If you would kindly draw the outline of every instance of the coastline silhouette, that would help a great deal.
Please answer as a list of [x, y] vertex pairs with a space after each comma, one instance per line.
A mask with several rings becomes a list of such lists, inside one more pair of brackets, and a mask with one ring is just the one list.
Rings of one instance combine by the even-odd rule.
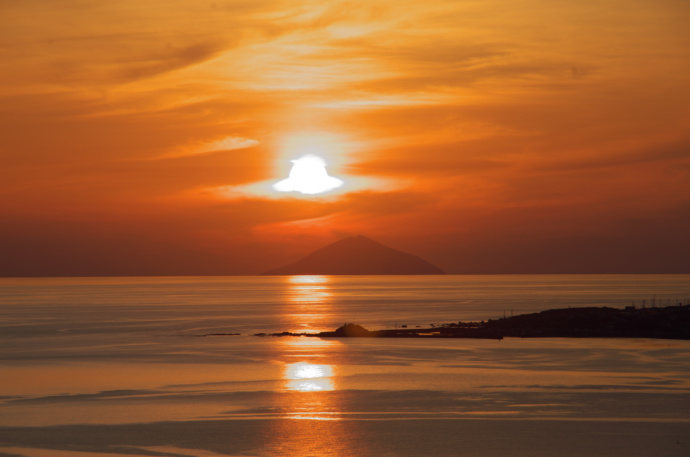
[[478, 322], [463, 322], [439, 324], [431, 324], [430, 327], [409, 329], [404, 326], [400, 328], [371, 331], [357, 324], [347, 323], [334, 331], [315, 333], [302, 333], [284, 332], [268, 334], [260, 333], [253, 336], [293, 336], [350, 338], [354, 337], [377, 338], [451, 338], [502, 339], [506, 337], [531, 338], [550, 337], [573, 338], [648, 338], [690, 340], [690, 305], [679, 305], [675, 306], [652, 308], [641, 308], [627, 307], [623, 309], [604, 307], [595, 307], [556, 309]]

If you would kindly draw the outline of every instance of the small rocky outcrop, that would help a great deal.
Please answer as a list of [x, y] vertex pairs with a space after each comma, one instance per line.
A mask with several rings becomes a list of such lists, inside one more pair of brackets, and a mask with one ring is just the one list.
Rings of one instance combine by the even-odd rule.
[[344, 337], [367, 337], [371, 336], [371, 332], [363, 327], [359, 325], [350, 323], [345, 324], [334, 331], [335, 336]]

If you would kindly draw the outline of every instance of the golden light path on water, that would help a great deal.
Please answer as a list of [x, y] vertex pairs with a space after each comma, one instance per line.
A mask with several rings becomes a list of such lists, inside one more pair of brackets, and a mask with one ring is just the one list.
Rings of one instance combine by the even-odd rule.
[[327, 329], [323, 326], [326, 324], [325, 319], [332, 309], [332, 294], [328, 284], [330, 280], [329, 276], [310, 275], [308, 276], [290, 276], [286, 278], [287, 284], [286, 300], [287, 306], [282, 315], [287, 319], [286, 330], [293, 332], [305, 332], [316, 333]]
[[[280, 412], [280, 420], [271, 423], [265, 434], [269, 440], [264, 450], [271, 455], [298, 456], [308, 455], [336, 457], [350, 455], [352, 449], [346, 445], [361, 433], [356, 422], [343, 420], [343, 398], [338, 382], [340, 367], [344, 361], [344, 342], [310, 337], [279, 338], [275, 357], [282, 365], [281, 394], [276, 397], [276, 407]], [[333, 304], [329, 284], [330, 278], [326, 276], [294, 276], [285, 278], [287, 285], [284, 315], [286, 328], [292, 331], [307, 332], [324, 330], [325, 320], [331, 313]]]
[[[318, 331], [317, 326], [323, 321], [325, 312], [331, 308], [330, 300], [332, 296], [328, 288], [329, 276], [291, 276], [287, 278], [289, 284], [287, 300], [291, 307], [289, 314], [290, 325], [305, 331]], [[333, 381], [334, 369], [331, 365], [301, 361], [285, 365], [283, 375], [285, 382], [285, 389], [293, 391], [310, 392], [331, 391], [335, 389]], [[305, 357], [322, 359], [328, 356], [328, 348], [340, 343], [314, 338], [290, 338], [283, 341], [282, 346], [286, 354], [291, 357]]]
[[324, 340], [318, 338], [302, 337], [300, 338], [281, 338], [277, 356], [282, 362], [282, 394], [276, 397], [277, 402], [275, 406], [280, 413], [280, 419], [272, 422], [265, 435], [268, 439], [265, 450], [267, 455], [336, 457], [352, 455], [352, 444], [362, 432], [357, 421], [343, 420], [344, 399], [339, 389], [339, 367], [343, 362], [343, 342]]
[[299, 362], [285, 365], [284, 378], [287, 382], [285, 387], [290, 390], [305, 392], [312, 392], [331, 391], [335, 389], [332, 377], [334, 368], [330, 365], [320, 364], [314, 364], [307, 362]]
[[287, 279], [290, 285], [288, 298], [292, 303], [303, 304], [323, 303], [331, 297], [330, 289], [328, 285], [330, 277], [321, 275], [308, 275], [306, 276], [289, 276]]

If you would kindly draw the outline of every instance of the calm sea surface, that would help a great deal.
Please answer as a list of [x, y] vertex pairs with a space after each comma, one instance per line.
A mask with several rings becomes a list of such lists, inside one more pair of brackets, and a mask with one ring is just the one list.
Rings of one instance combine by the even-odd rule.
[[[0, 456], [491, 456], [690, 456], [690, 341], [625, 339], [384, 340], [254, 337], [255, 332], [319, 332], [353, 321], [371, 329], [488, 319], [555, 308], [591, 306], [668, 306], [690, 300], [690, 275], [514, 275], [506, 276], [357, 276], [0, 279]], [[240, 333], [234, 336], [202, 336], [216, 333]]]

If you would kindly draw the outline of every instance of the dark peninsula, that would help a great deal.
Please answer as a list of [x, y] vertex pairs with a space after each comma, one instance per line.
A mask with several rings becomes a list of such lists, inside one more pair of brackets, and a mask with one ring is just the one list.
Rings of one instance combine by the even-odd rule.
[[446, 274], [443, 270], [414, 255], [393, 249], [363, 236], [355, 236], [343, 239], [315, 251], [295, 263], [268, 271], [263, 275], [427, 275]]
[[348, 323], [333, 331], [314, 334], [284, 332], [271, 334], [257, 334], [257, 336], [302, 336], [328, 338], [335, 337], [424, 338], [466, 338], [499, 339], [506, 337], [568, 337], [591, 338], [629, 338], [690, 339], [690, 305], [681, 305], [659, 308], [640, 308], [628, 307], [624, 309], [597, 307], [558, 309], [479, 322], [460, 322], [437, 325], [427, 328], [401, 328], [370, 331], [359, 325]]

